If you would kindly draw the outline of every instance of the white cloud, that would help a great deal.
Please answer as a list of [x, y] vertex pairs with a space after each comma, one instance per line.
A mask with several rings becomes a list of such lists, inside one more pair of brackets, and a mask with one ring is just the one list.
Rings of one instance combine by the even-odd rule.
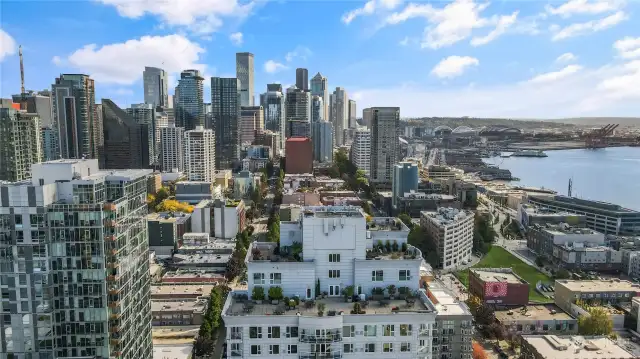
[[303, 46], [297, 46], [295, 49], [289, 52], [285, 55], [286, 62], [290, 62], [296, 59], [300, 59], [303, 61], [307, 60], [308, 57], [312, 55], [312, 51], [308, 48]]
[[133, 90], [132, 90], [128, 88], [119, 88], [111, 90], [109, 92], [116, 95], [125, 96], [131, 96], [134, 94]]
[[404, 0], [368, 0], [363, 7], [352, 10], [344, 14], [341, 19], [346, 24], [350, 24], [356, 17], [362, 16], [371, 15], [378, 11], [392, 10], [401, 4]]
[[139, 18], [148, 14], [159, 17], [163, 24], [171, 26], [182, 26], [187, 28], [192, 32], [198, 35], [205, 35], [210, 34], [218, 30], [223, 24], [223, 18], [228, 17], [242, 18], [248, 15], [254, 7], [256, 3], [241, 4], [236, 0], [120, 0], [97, 0], [104, 4], [114, 6], [121, 16], [131, 18]]
[[555, 8], [549, 5], [545, 7], [547, 13], [554, 15], [558, 15], [566, 18], [578, 14], [599, 14], [607, 12], [612, 12], [618, 10], [624, 6], [625, 2], [621, 0], [570, 0], [565, 3]]
[[403, 46], [407, 46], [409, 42], [410, 41], [408, 36], [406, 37], [399, 42], [399, 45]]
[[15, 41], [10, 35], [0, 28], [0, 61], [2, 61], [5, 57], [10, 56], [15, 54], [17, 50], [17, 46]]
[[57, 56], [53, 56], [51, 61], [54, 65], [59, 66], [61, 65], [63, 61], [60, 57], [56, 55]]
[[240, 32], [234, 32], [236, 33], [232, 33], [229, 37], [230, 41], [236, 46], [241, 46], [243, 43], [243, 34]]
[[553, 41], [563, 40], [569, 38], [588, 34], [605, 30], [614, 26], [628, 19], [628, 16], [622, 11], [615, 12], [616, 13], [601, 19], [580, 23], [574, 23], [563, 28], [556, 26], [552, 26], [550, 29], [555, 32], [552, 38]]
[[640, 37], [634, 38], [630, 37], [626, 37], [620, 40], [619, 40], [614, 43], [614, 47], [619, 53], [621, 57], [626, 59], [635, 58], [640, 58]]
[[284, 70], [288, 68], [287, 66], [281, 63], [277, 62], [273, 60], [267, 60], [269, 61], [265, 62], [264, 67], [265, 72], [270, 73], [275, 73]]
[[474, 37], [471, 41], [472, 46], [479, 46], [484, 45], [494, 40], [506, 32], [507, 29], [513, 25], [516, 21], [518, 14], [518, 10], [511, 15], [506, 15], [500, 17], [496, 26], [490, 33], [483, 37]]
[[477, 3], [473, 0], [456, 0], [441, 8], [435, 8], [430, 4], [408, 4], [402, 11], [394, 13], [386, 17], [384, 24], [389, 25], [399, 24], [413, 18], [426, 18], [428, 25], [424, 31], [421, 47], [435, 49], [451, 45], [470, 37], [474, 30], [489, 27], [495, 27], [490, 33], [483, 37], [476, 37], [471, 41], [474, 46], [483, 45], [496, 39], [515, 23], [518, 13], [517, 11], [509, 15], [500, 16], [482, 17], [481, 13], [488, 7], [490, 3]]
[[569, 65], [558, 71], [550, 72], [538, 75], [528, 81], [528, 82], [533, 83], [547, 83], [557, 81], [570, 76], [581, 70], [582, 70], [582, 66], [578, 65]]
[[559, 56], [555, 61], [558, 63], [564, 63], [573, 62], [577, 60], [577, 57], [572, 53], [570, 51]]
[[467, 68], [480, 65], [478, 59], [472, 57], [466, 56], [451, 56], [446, 58], [441, 61], [432, 69], [431, 74], [439, 78], [450, 78], [459, 76], [463, 74]]
[[87, 45], [69, 55], [66, 60], [70, 66], [89, 74], [98, 82], [123, 84], [127, 85], [132, 84], [140, 79], [145, 66], [152, 66], [165, 69], [168, 73], [177, 73], [185, 69], [197, 69], [204, 72], [207, 66], [199, 63], [200, 55], [206, 51], [196, 43], [189, 40], [183, 36], [174, 34], [166, 36], [144, 36], [139, 39], [133, 39], [125, 42], [106, 45], [100, 47], [95, 44]]

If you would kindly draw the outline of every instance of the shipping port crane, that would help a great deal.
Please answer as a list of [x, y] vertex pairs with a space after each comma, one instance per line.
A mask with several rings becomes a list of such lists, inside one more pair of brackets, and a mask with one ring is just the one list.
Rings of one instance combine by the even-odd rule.
[[601, 128], [594, 130], [589, 133], [585, 137], [585, 141], [586, 147], [590, 149], [594, 149], [603, 148], [607, 146], [607, 137], [611, 135], [615, 129], [620, 125], [616, 124], [609, 124]]

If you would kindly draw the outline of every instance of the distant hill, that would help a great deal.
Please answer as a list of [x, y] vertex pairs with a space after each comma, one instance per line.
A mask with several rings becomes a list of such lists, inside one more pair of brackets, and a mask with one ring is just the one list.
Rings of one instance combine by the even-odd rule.
[[632, 126], [636, 127], [640, 127], [640, 118], [636, 117], [582, 117], [578, 118], [554, 119], [548, 121], [570, 124], [580, 126], [603, 126], [607, 124], [618, 124], [622, 127]]
[[513, 127], [523, 129], [534, 129], [543, 127], [548, 128], [572, 128], [575, 124], [567, 123], [562, 123], [556, 120], [526, 119], [483, 118], [460, 117], [456, 118], [428, 117], [423, 118], [404, 118], [405, 124], [428, 126], [434, 128], [441, 125], [445, 125], [453, 129], [459, 126], [467, 126], [476, 129], [485, 126], [500, 126]]

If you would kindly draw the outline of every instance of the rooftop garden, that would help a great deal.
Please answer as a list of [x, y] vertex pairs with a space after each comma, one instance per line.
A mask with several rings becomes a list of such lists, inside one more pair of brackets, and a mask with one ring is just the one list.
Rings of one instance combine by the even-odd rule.
[[384, 242], [379, 240], [376, 244], [374, 244], [372, 249], [366, 251], [366, 259], [372, 260], [377, 259], [414, 259], [419, 258], [419, 251], [415, 248], [404, 243], [400, 244], [396, 241], [387, 240]]
[[237, 207], [240, 203], [241, 202], [240, 200], [228, 199], [227, 198], [225, 205], [227, 207]]

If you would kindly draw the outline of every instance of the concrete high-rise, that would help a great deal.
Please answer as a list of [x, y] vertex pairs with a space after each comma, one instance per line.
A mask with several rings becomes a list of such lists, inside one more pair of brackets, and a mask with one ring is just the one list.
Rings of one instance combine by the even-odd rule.
[[0, 181], [21, 181], [31, 177], [31, 166], [32, 164], [41, 162], [43, 157], [42, 146], [40, 118], [37, 114], [5, 107], [0, 108]]
[[175, 122], [177, 127], [184, 127], [186, 131], [193, 129], [197, 126], [204, 126], [204, 119], [203, 82], [204, 78], [201, 76], [200, 71], [191, 69], [192, 70], [186, 70], [181, 73], [181, 77], [176, 88], [176, 92], [177, 100], [174, 104], [175, 110]]
[[[29, 91], [25, 94], [26, 100], [26, 109], [27, 113], [37, 114], [41, 121], [41, 125], [44, 127], [52, 125], [52, 115], [51, 92], [47, 90], [35, 92], [33, 91]], [[19, 94], [17, 95], [12, 95], [13, 103], [20, 103], [23, 97]]]
[[221, 169], [228, 169], [232, 167], [234, 162], [239, 160], [240, 152], [240, 142], [238, 126], [240, 111], [241, 84], [237, 78], [226, 78], [212, 77], [211, 82], [212, 127], [215, 131], [216, 159], [216, 168]]
[[335, 136], [334, 137], [336, 146], [340, 146], [345, 145], [344, 130], [348, 128], [348, 99], [346, 90], [341, 87], [337, 87], [330, 97], [330, 120], [333, 124]]
[[[132, 359], [152, 357], [150, 287], [146, 192], [149, 170], [99, 171], [97, 160], [70, 160], [66, 159], [31, 165], [32, 181], [0, 184], [0, 233], [4, 243], [0, 281], [4, 283], [2, 305], [4, 318], [0, 323], [3, 340], [1, 356], [9, 358], [113, 358]], [[15, 260], [10, 260], [12, 253], [16, 254]]]
[[329, 108], [330, 103], [328, 83], [327, 78], [323, 76], [318, 72], [310, 81], [311, 92], [312, 96], [319, 96], [323, 99], [324, 109], [324, 113], [323, 117], [326, 121], [330, 121]]
[[311, 123], [314, 123], [324, 121], [329, 121], [324, 116], [325, 105], [322, 97], [316, 95], [312, 95], [311, 106]]
[[399, 107], [371, 107], [372, 114], [371, 133], [371, 157], [370, 180], [374, 182], [381, 182], [392, 183], [393, 167], [399, 159], [399, 127], [400, 111]]
[[270, 83], [272, 84], [267, 84], [267, 91], [274, 91], [283, 93], [283, 88], [282, 84], [276, 83]]
[[[263, 107], [265, 124], [265, 129], [277, 133], [280, 139], [279, 150], [284, 148], [284, 142], [286, 138], [285, 98], [284, 94], [280, 91], [275, 90], [279, 87], [274, 86], [270, 88], [268, 84], [268, 91], [261, 95], [261, 101], [260, 105]], [[278, 84], [269, 84], [273, 86]], [[281, 90], [282, 86], [278, 85]], [[277, 152], [275, 148], [273, 152]]]
[[357, 126], [357, 120], [356, 122], [357, 113], [356, 115], [357, 110], [356, 101], [354, 100], [349, 99], [348, 102], [348, 127], [351, 128], [356, 128]]
[[41, 127], [42, 146], [43, 156], [43, 161], [48, 161], [58, 159], [60, 158], [59, 143], [59, 136], [57, 128], [52, 124], [50, 125]]
[[168, 107], [169, 103], [168, 96], [168, 77], [167, 72], [162, 69], [153, 67], [145, 67], [143, 74], [144, 103], [153, 105], [155, 107], [159, 106], [162, 107]]
[[309, 89], [309, 80], [308, 69], [304, 68], [297, 68], [296, 71], [296, 87], [304, 91], [308, 91]]
[[286, 140], [285, 149], [285, 158], [286, 156], [285, 171], [288, 174], [296, 174], [313, 173], [313, 149], [311, 139], [307, 137], [291, 137]]
[[149, 139], [149, 125], [137, 123], [132, 116], [118, 106], [112, 101], [108, 99], [102, 99], [104, 139], [104, 145], [100, 152], [102, 153], [101, 167], [105, 169], [150, 168], [150, 152], [151, 151]]
[[393, 168], [392, 189], [392, 205], [395, 209], [397, 205], [397, 199], [400, 198], [405, 197], [403, 194], [418, 190], [419, 176], [417, 164], [412, 162], [400, 162], [395, 164]]
[[250, 107], [242, 107], [239, 121], [240, 145], [243, 146], [246, 144], [252, 144], [255, 138], [256, 130], [264, 130], [264, 121], [263, 106], [252, 106]]
[[368, 129], [371, 129], [372, 118], [373, 116], [372, 108], [366, 108], [364, 109], [363, 110], [363, 118], [362, 116], [363, 125], [367, 126]]
[[156, 113], [156, 107], [151, 104], [144, 103], [142, 104], [132, 104], [131, 107], [126, 109], [126, 113], [138, 124], [147, 126], [148, 134], [148, 143], [149, 161], [148, 166], [153, 166], [157, 164], [159, 160], [159, 138], [157, 137], [158, 129], [156, 121], [157, 118]]
[[240, 102], [240, 106], [254, 106], [254, 54], [247, 52], [243, 52], [241, 53], [236, 53], [236, 77], [239, 82]]
[[314, 160], [323, 163], [329, 163], [333, 162], [333, 131], [332, 124], [327, 121], [312, 122], [312, 136], [313, 154]]
[[310, 93], [294, 86], [290, 86], [287, 90], [285, 101], [286, 105], [285, 116], [286, 114], [286, 137], [310, 137], [311, 101]]
[[98, 158], [98, 132], [102, 130], [96, 123], [94, 115], [95, 95], [94, 80], [84, 74], [61, 74], [52, 86], [52, 102], [53, 122], [57, 125], [60, 147], [60, 157], [65, 158]]
[[200, 181], [211, 182], [215, 181], [216, 143], [215, 134], [213, 130], [199, 126], [194, 130], [186, 131], [184, 139], [185, 171], [189, 181]]
[[370, 176], [371, 150], [371, 132], [368, 130], [362, 129], [364, 130], [357, 130], [355, 133], [354, 139], [351, 145], [350, 154], [350, 161], [360, 170], [364, 170], [366, 177]]
[[179, 127], [175, 127], [175, 125], [170, 125], [167, 127], [160, 129], [161, 149], [161, 169], [165, 172], [170, 172], [176, 170], [182, 173], [185, 169], [184, 162], [184, 147], [183, 143], [184, 137], [184, 128]]

